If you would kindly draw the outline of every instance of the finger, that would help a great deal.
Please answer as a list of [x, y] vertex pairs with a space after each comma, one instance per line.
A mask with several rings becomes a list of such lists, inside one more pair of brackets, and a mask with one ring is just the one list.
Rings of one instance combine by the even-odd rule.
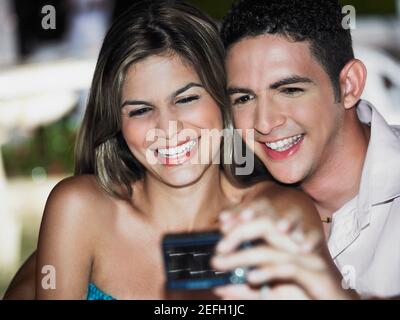
[[224, 210], [224, 211], [220, 213], [219, 218], [220, 225], [222, 230], [230, 228], [231, 226], [235, 224], [236, 216], [233, 211], [235, 210]]
[[303, 242], [301, 250], [305, 253], [311, 253], [316, 252], [323, 242], [324, 240], [322, 233], [317, 230], [310, 230], [305, 236], [305, 238]]
[[310, 296], [300, 287], [298, 285], [292, 284], [280, 284], [271, 288], [267, 293], [265, 297], [265, 299], [270, 300], [310, 300]]
[[234, 251], [242, 242], [262, 239], [272, 246], [289, 252], [296, 253], [300, 251], [300, 245], [290, 238], [290, 236], [279, 231], [276, 227], [275, 223], [268, 217], [261, 217], [251, 221], [238, 225], [229, 232], [226, 235], [219, 243], [216, 248], [217, 252], [225, 254]]
[[253, 201], [250, 205], [249, 205], [244, 208], [251, 210], [253, 213], [254, 218], [261, 217], [268, 217], [271, 221], [275, 222], [275, 223], [279, 221], [280, 217], [279, 211], [278, 213], [276, 209], [267, 199], [263, 198], [262, 199], [258, 199]]
[[273, 249], [269, 247], [265, 246], [258, 246], [256, 247], [250, 248], [237, 251], [233, 253], [226, 255], [218, 255], [212, 258], [211, 262], [212, 266], [222, 271], [229, 270], [240, 267], [250, 267], [261, 266], [265, 264], [278, 263], [286, 263], [294, 259], [294, 256], [283, 251]]
[[226, 300], [252, 300], [259, 299], [259, 294], [258, 290], [251, 288], [246, 284], [241, 284], [239, 285], [230, 285], [218, 287], [216, 287], [213, 291], [214, 294]]
[[233, 216], [231, 212], [232, 211], [226, 210], [222, 211], [219, 215], [219, 219], [222, 223], [227, 222], [231, 220], [232, 220]]
[[272, 251], [268, 257], [266, 254], [263, 258], [263, 262], [258, 264], [258, 268], [249, 271], [246, 276], [249, 282], [256, 285], [261, 284], [265, 282], [270, 280], [268, 277], [270, 268], [280, 264], [292, 266], [294, 269], [305, 270], [316, 273], [329, 273], [329, 266], [327, 262], [322, 257], [317, 254], [301, 255], [293, 255], [285, 253]]
[[254, 273], [249, 272], [247, 279], [252, 284], [256, 284], [274, 281], [294, 282], [295, 284], [299, 285], [313, 298], [323, 299], [338, 298], [344, 298], [345, 296], [339, 288], [340, 284], [335, 281], [336, 279], [328, 274], [328, 270], [321, 272], [316, 272], [316, 271], [302, 266], [298, 263], [292, 261], [285, 264], [276, 264], [265, 267], [262, 269], [257, 270], [257, 280]]
[[268, 214], [272, 219], [277, 220], [278, 216], [275, 209], [267, 199], [261, 198], [263, 199], [256, 199], [251, 202], [247, 202], [234, 208], [229, 209], [229, 219], [224, 219], [225, 215], [221, 216], [222, 220], [221, 221], [223, 225], [231, 224], [232, 221], [236, 223], [248, 221], [256, 217], [257, 213], [261, 212], [264, 214]]
[[267, 287], [267, 291], [263, 287], [258, 289], [252, 288], [248, 285], [244, 284], [242, 285], [230, 285], [218, 287], [213, 290], [214, 294], [224, 300], [289, 300], [309, 300], [310, 296], [300, 287], [296, 285], [292, 284], [277, 285], [272, 287]]
[[[315, 273], [328, 272], [328, 265], [324, 259], [317, 255], [301, 255], [295, 256], [280, 252], [274, 252], [270, 252], [268, 257], [265, 255], [263, 258], [263, 262], [258, 264], [259, 267], [249, 271], [246, 276], [247, 280], [252, 284], [257, 285], [270, 281], [270, 271], [277, 266], [281, 265], [279, 264], [286, 265], [288, 269], [287, 272], [291, 271], [295, 272], [296, 270], [313, 272]], [[289, 269], [290, 265], [293, 269]]]
[[302, 217], [299, 210], [295, 209], [291, 209], [290, 211], [286, 213], [283, 217], [281, 217], [277, 224], [278, 229], [282, 232], [286, 233], [290, 233], [301, 225], [302, 221]]
[[248, 221], [252, 219], [254, 215], [254, 211], [250, 208], [246, 208], [242, 210], [242, 208], [233, 208], [228, 211], [226, 211], [222, 212], [219, 218], [221, 227], [221, 231], [225, 234], [227, 233], [237, 225], [242, 222]]

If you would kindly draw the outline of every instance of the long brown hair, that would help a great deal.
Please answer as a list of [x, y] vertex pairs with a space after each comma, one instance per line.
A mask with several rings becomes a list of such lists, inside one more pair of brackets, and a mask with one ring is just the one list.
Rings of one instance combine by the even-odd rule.
[[[85, 115], [78, 134], [75, 152], [75, 175], [86, 174], [94, 174], [105, 191], [124, 200], [132, 197], [131, 184], [144, 176], [145, 169], [134, 157], [127, 146], [121, 132], [121, 90], [125, 75], [129, 66], [149, 56], [160, 54], [169, 51], [177, 54], [191, 65], [197, 73], [204, 87], [220, 108], [222, 115], [224, 128], [233, 129], [232, 118], [229, 109], [229, 100], [226, 90], [226, 77], [224, 67], [224, 48], [216, 25], [211, 18], [198, 9], [181, 1], [161, 1], [138, 1], [112, 25], [106, 36], [99, 55], [93, 79]], [[227, 142], [222, 141], [223, 153], [233, 153]], [[228, 169], [228, 175], [232, 170]]]

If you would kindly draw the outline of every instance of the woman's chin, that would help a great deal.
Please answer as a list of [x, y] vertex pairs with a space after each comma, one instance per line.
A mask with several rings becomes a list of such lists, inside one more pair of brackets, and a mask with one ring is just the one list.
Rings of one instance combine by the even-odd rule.
[[192, 165], [185, 167], [163, 167], [162, 172], [158, 172], [158, 177], [166, 184], [170, 186], [178, 188], [183, 187], [189, 186], [196, 183], [203, 175], [206, 170], [207, 170], [207, 166], [203, 165]]

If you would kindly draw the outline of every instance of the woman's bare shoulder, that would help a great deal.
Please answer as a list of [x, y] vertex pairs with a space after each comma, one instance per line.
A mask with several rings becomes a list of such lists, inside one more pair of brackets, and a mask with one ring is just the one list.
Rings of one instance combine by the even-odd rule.
[[96, 179], [94, 175], [79, 175], [77, 176], [73, 176], [65, 178], [56, 184], [56, 185], [53, 189], [51, 194], [56, 193], [66, 192], [65, 196], [78, 195], [80, 194], [84, 196], [90, 194], [94, 195], [100, 191], [100, 188], [97, 183]]
[[73, 219], [76, 221], [88, 222], [106, 208], [112, 206], [113, 202], [110, 196], [104, 192], [98, 184], [95, 177], [92, 175], [80, 175], [66, 178], [59, 182], [52, 190], [48, 198], [45, 209], [44, 217], [50, 215], [57, 219]]
[[73, 202], [77, 204], [89, 204], [92, 206], [99, 202], [103, 204], [111, 201], [111, 196], [101, 189], [94, 175], [80, 175], [66, 178], [60, 181], [52, 190], [49, 196], [49, 199], [53, 198], [57, 198], [57, 200], [62, 202], [69, 201]]

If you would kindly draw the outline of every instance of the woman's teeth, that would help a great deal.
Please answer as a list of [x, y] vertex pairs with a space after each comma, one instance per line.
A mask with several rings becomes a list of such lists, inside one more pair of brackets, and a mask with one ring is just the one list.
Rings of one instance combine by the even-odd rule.
[[273, 142], [269, 143], [265, 143], [267, 147], [273, 150], [281, 152], [289, 149], [299, 142], [301, 140], [302, 136], [302, 134], [301, 134], [289, 138]]
[[158, 153], [163, 157], [176, 157], [184, 154], [191, 151], [194, 146], [195, 146], [196, 142], [197, 141], [191, 140], [186, 143], [176, 147], [168, 148], [160, 148], [158, 149]]

